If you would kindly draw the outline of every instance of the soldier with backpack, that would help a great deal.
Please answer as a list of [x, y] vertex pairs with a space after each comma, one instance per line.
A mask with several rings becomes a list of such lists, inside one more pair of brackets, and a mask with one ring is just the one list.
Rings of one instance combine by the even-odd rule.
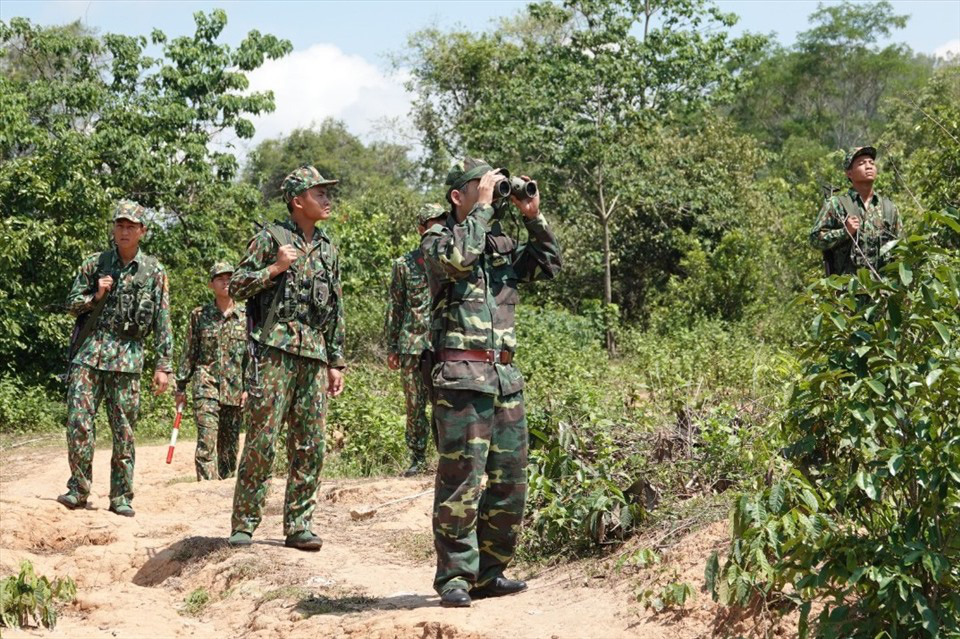
[[250, 242], [247, 252], [231, 278], [229, 292], [236, 301], [247, 300], [250, 335], [255, 347], [248, 401], [250, 423], [237, 474], [229, 543], [233, 546], [248, 546], [261, 519], [279, 430], [287, 423], [286, 446], [289, 466], [284, 507], [285, 545], [302, 550], [320, 550], [323, 541], [310, 528], [323, 461], [326, 396], [336, 396], [343, 390], [344, 336], [343, 308], [338, 255], [329, 237], [316, 223], [330, 218], [331, 202], [328, 189], [338, 181], [324, 179], [314, 166], [303, 166], [287, 176], [280, 187], [291, 217], [281, 223], [268, 223]]
[[876, 149], [868, 145], [848, 150], [842, 164], [851, 187], [844, 193], [830, 195], [822, 206], [810, 235], [810, 241], [813, 247], [823, 252], [826, 275], [853, 275], [861, 268], [879, 269], [886, 261], [880, 250], [884, 244], [899, 237], [902, 229], [901, 219], [897, 209], [891, 200], [875, 192], [873, 186], [877, 176]]
[[67, 483], [68, 491], [56, 499], [70, 510], [85, 507], [91, 490], [94, 441], [94, 419], [101, 400], [106, 399], [113, 441], [109, 511], [132, 518], [133, 479], [135, 455], [133, 434], [139, 411], [140, 379], [144, 361], [144, 340], [151, 331], [155, 334], [156, 363], [153, 384], [156, 395], [165, 392], [171, 370], [172, 344], [168, 282], [164, 269], [157, 259], [142, 252], [138, 245], [146, 233], [144, 208], [136, 202], [122, 199], [115, 208], [113, 234], [115, 248], [88, 257], [81, 266], [67, 299], [68, 312], [78, 317], [70, 347], [67, 400], [67, 443], [71, 476]]

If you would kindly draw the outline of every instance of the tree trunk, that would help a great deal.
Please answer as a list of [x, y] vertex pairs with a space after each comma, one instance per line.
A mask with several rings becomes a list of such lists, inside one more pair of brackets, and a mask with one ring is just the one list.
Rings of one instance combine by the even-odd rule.
[[611, 262], [610, 233], [610, 225], [611, 215], [608, 214], [602, 217], [600, 221], [602, 226], [603, 238], [604, 282], [604, 313], [606, 329], [606, 344], [608, 355], [612, 357], [616, 354], [616, 347], [613, 327], [609, 326], [609, 321], [607, 318], [607, 313], [612, 301], [612, 285]]

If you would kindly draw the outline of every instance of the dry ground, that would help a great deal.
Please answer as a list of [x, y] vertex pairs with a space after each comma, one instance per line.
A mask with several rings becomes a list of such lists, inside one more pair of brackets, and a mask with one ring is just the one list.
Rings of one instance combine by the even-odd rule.
[[[166, 446], [139, 446], [137, 452], [135, 519], [122, 518], [108, 512], [109, 449], [99, 448], [94, 461], [94, 492], [87, 510], [69, 512], [55, 501], [68, 475], [65, 448], [49, 441], [44, 444], [9, 448], [0, 454], [0, 577], [14, 573], [22, 559], [31, 559], [40, 575], [73, 577], [78, 586], [78, 600], [64, 610], [55, 631], [4, 629], [3, 637], [39, 636], [81, 638], [121, 637], [314, 638], [324, 637], [450, 639], [499, 638], [685, 638], [758, 634], [755, 619], [731, 619], [699, 590], [707, 555], [724, 544], [727, 524], [719, 522], [681, 539], [656, 567], [643, 570], [613, 570], [613, 558], [560, 565], [547, 569], [519, 566], [514, 573], [529, 580], [530, 591], [512, 597], [475, 602], [469, 610], [441, 609], [432, 588], [433, 564], [429, 495], [380, 509], [373, 518], [356, 522], [349, 511], [430, 489], [431, 479], [324, 480], [313, 527], [325, 540], [321, 553], [304, 553], [282, 547], [282, 481], [273, 479], [264, 520], [250, 549], [235, 550], [226, 546], [234, 481], [193, 482], [193, 444], [181, 441], [173, 465], [164, 464]], [[657, 614], [642, 607], [635, 595], [638, 586], [676, 581], [691, 583], [698, 593], [682, 610]]]

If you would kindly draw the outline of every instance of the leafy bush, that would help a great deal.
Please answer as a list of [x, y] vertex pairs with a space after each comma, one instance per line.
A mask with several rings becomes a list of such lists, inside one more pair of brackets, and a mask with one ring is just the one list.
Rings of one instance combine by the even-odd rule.
[[55, 579], [51, 582], [46, 576], [36, 576], [32, 563], [26, 560], [21, 563], [19, 576], [10, 576], [0, 581], [0, 622], [3, 626], [15, 628], [26, 626], [32, 621], [38, 625], [51, 629], [55, 628], [58, 614], [57, 602], [72, 602], [76, 595], [76, 584], [68, 577]]
[[960, 332], [960, 252], [955, 249], [960, 232], [960, 214], [953, 209], [926, 216], [918, 233], [901, 240], [893, 251], [895, 259], [878, 277], [863, 269], [854, 277], [831, 277], [813, 286], [803, 301], [819, 310], [802, 351], [806, 366], [796, 384], [782, 431], [786, 455], [798, 471], [788, 483], [779, 482], [759, 496], [745, 498], [734, 512], [736, 533], [727, 563], [713, 581], [718, 598], [722, 584], [739, 584], [734, 601], [742, 603], [749, 586], [764, 594], [792, 589], [801, 608], [801, 636], [808, 634], [807, 617], [814, 601], [821, 607], [812, 630], [823, 637], [940, 636], [960, 634], [960, 345], [956, 340]]

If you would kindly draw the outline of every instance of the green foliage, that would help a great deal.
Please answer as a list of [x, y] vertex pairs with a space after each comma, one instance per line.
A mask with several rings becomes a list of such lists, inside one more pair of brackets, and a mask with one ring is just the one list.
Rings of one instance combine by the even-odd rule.
[[58, 602], [70, 602], [76, 598], [76, 585], [70, 577], [56, 578], [51, 582], [46, 576], [37, 576], [31, 561], [23, 560], [20, 566], [20, 573], [16, 576], [9, 576], [0, 581], [0, 624], [9, 628], [18, 628], [27, 626], [32, 622], [38, 626], [50, 629], [55, 628], [58, 614]]
[[[764, 593], [780, 591], [789, 584], [802, 611], [802, 635], [813, 601], [821, 606], [814, 629], [818, 636], [873, 637], [884, 631], [890, 636], [950, 636], [960, 631], [960, 472], [960, 350], [955, 338], [960, 332], [960, 285], [956, 276], [960, 267], [960, 215], [955, 208], [925, 216], [919, 229], [892, 249], [895, 260], [884, 268], [879, 280], [863, 269], [856, 277], [831, 277], [813, 286], [801, 302], [819, 310], [803, 348], [804, 371], [796, 382], [782, 430], [787, 457], [797, 470], [792, 491], [782, 481], [758, 497], [748, 498], [735, 512], [735, 541], [718, 584], [746, 583], [733, 600], [741, 603], [749, 585]], [[822, 519], [820, 529], [808, 531], [775, 516], [801, 502], [809, 510], [801, 515]], [[761, 511], [765, 499], [773, 513]]]
[[188, 615], [193, 616], [199, 616], [207, 607], [211, 600], [210, 594], [204, 587], [199, 587], [191, 592], [184, 600], [184, 605], [183, 612]]
[[890, 2], [860, 3], [847, 1], [837, 4], [823, 4], [810, 16], [811, 28], [799, 34], [795, 45], [789, 49], [775, 47], [759, 59], [753, 70], [745, 75], [747, 89], [738, 95], [734, 115], [750, 132], [777, 149], [793, 136], [834, 149], [869, 143], [879, 135], [887, 121], [881, 108], [884, 98], [912, 94], [924, 83], [932, 70], [932, 59], [914, 54], [906, 45], [890, 44], [882, 48], [877, 45], [878, 40], [889, 38], [894, 31], [906, 26], [907, 16], [896, 15]]
[[375, 142], [368, 146], [363, 144], [360, 139], [348, 132], [342, 122], [325, 119], [317, 129], [296, 129], [284, 137], [262, 141], [251, 153], [244, 171], [245, 180], [258, 188], [267, 202], [281, 196], [280, 187], [284, 177], [297, 167], [306, 164], [314, 165], [323, 176], [336, 176], [340, 181], [335, 190], [344, 198], [356, 196], [370, 190], [398, 190], [414, 178], [415, 166], [407, 156], [408, 149], [399, 145]]
[[344, 392], [341, 396], [330, 400], [327, 421], [328, 427], [343, 432], [343, 441], [336, 463], [339, 472], [346, 475], [361, 476], [384, 473], [394, 474], [409, 461], [404, 436], [405, 430], [404, 403], [399, 372], [387, 370], [384, 365], [360, 365], [350, 368], [346, 375]]
[[688, 600], [694, 597], [694, 589], [687, 582], [673, 582], [664, 586], [658, 590], [646, 589], [636, 593], [637, 600], [643, 604], [645, 608], [652, 608], [658, 613], [671, 608], [678, 607], [683, 608]]

